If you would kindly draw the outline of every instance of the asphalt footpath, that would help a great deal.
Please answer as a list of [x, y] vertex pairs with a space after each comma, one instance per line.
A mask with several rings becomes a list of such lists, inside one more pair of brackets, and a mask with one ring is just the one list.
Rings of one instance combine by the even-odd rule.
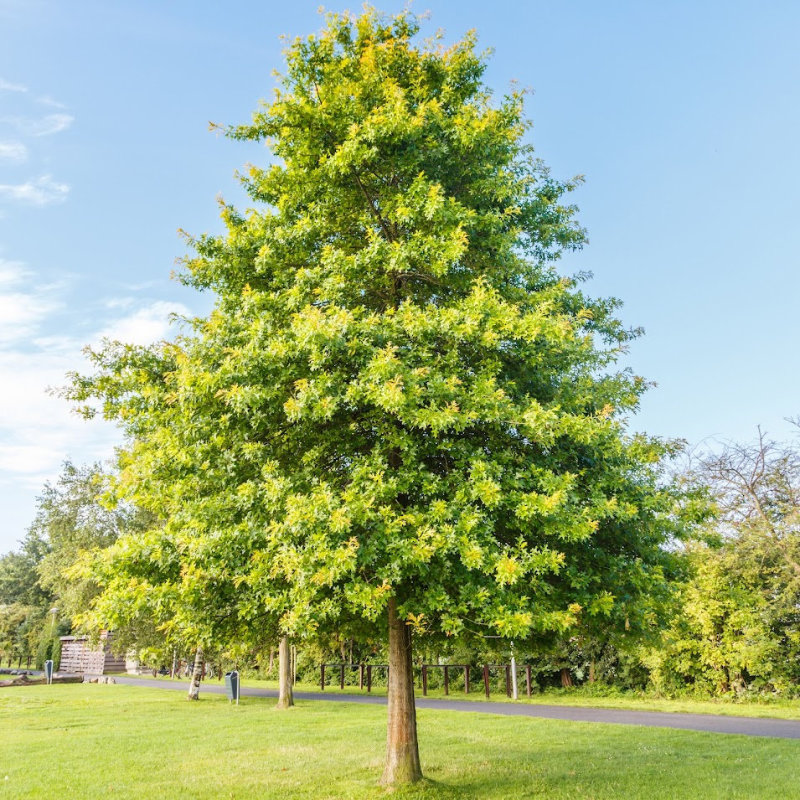
[[[653, 727], [789, 739], [800, 739], [800, 720], [790, 720], [684, 713], [642, 711], [541, 704], [470, 701], [447, 699], [416, 698], [417, 708], [509, 716], [553, 719], [578, 722], [592, 722]], [[358, 703], [376, 705], [386, 705], [386, 696], [366, 694], [344, 694], [317, 692], [295, 692], [294, 697], [299, 700]], [[115, 676], [116, 683], [153, 688], [188, 692], [188, 681], [180, 680], [172, 681], [124, 676]], [[242, 697], [277, 698], [277, 690], [248, 687], [244, 682], [240, 691]], [[203, 681], [200, 693], [225, 694], [224, 685]]]

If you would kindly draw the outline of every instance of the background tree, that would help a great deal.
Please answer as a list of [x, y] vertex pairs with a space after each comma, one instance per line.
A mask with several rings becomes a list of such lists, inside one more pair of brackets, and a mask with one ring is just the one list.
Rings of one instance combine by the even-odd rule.
[[[5, 617], [4, 630], [9, 631], [9, 620], [13, 618], [19, 631], [12, 649], [21, 656], [36, 652], [38, 664], [55, 654], [59, 635], [69, 632], [73, 618], [85, 610], [99, 586], [91, 572], [80, 575], [69, 570], [87, 554], [105, 549], [125, 531], [132, 531], [143, 525], [144, 520], [139, 510], [124, 503], [111, 508], [103, 503], [109, 477], [98, 464], [80, 467], [66, 461], [55, 483], [46, 483], [37, 501], [36, 515], [17, 553], [8, 554], [0, 559], [0, 605], [5, 609], [0, 615]], [[51, 615], [51, 608], [57, 608], [56, 615]]]
[[[238, 560], [224, 576], [242, 588], [242, 613], [273, 615], [285, 634], [310, 638], [330, 633], [357, 638], [385, 630], [390, 665], [388, 742], [384, 782], [394, 784], [420, 779], [412, 673], [412, 634], [430, 640], [490, 635], [519, 640], [566, 632], [583, 617], [634, 615], [642, 593], [663, 580], [664, 544], [674, 530], [667, 517], [673, 498], [658, 488], [665, 443], [625, 433], [625, 422], [646, 387], [644, 381], [612, 365], [634, 335], [614, 317], [617, 302], [591, 300], [551, 266], [565, 248], [580, 247], [584, 236], [561, 197], [576, 185], [553, 180], [524, 141], [523, 97], [515, 92], [495, 104], [481, 80], [486, 65], [471, 35], [452, 46], [416, 40], [418, 20], [408, 12], [389, 18], [369, 8], [362, 16], [330, 15], [322, 33], [290, 44], [282, 86], [246, 125], [228, 130], [232, 137], [268, 142], [276, 159], [271, 167], [252, 168], [244, 184], [260, 208], [243, 214], [224, 206], [225, 235], [193, 239], [196, 255], [186, 261], [185, 282], [216, 293], [215, 310], [178, 341], [146, 349], [112, 346], [94, 356], [96, 375], [74, 378], [70, 397], [80, 402], [101, 398], [104, 415], [122, 422], [134, 443], [121, 479], [123, 494], [161, 517], [177, 539], [182, 580], [205, 549], [225, 564]], [[219, 574], [211, 566], [196, 585], [206, 585]]]
[[53, 604], [52, 594], [43, 589], [39, 581], [38, 567], [46, 552], [46, 543], [29, 532], [17, 552], [11, 552], [0, 557], [0, 658], [21, 659], [41, 653], [46, 659], [52, 652], [53, 625], [48, 613]]
[[648, 655], [655, 685], [717, 693], [763, 689], [783, 691], [796, 687], [800, 679], [800, 453], [796, 441], [781, 444], [770, 440], [761, 431], [753, 444], [732, 443], [697, 460], [686, 475], [689, 483], [709, 490], [716, 513], [711, 521], [709, 542], [689, 549], [692, 573], [681, 589], [680, 607], [659, 650]]

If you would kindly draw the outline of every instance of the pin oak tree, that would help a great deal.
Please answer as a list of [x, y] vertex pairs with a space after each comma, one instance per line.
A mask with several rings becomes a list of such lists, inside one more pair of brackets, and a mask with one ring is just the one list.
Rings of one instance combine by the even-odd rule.
[[105, 416], [121, 421], [132, 441], [121, 477], [122, 492], [166, 521], [153, 536], [173, 544], [139, 548], [140, 557], [175, 558], [170, 580], [198, 590], [213, 604], [214, 586], [224, 587], [237, 619], [273, 618], [283, 633], [302, 638], [330, 631], [386, 632], [390, 665], [386, 784], [420, 779], [412, 676], [412, 637], [498, 636], [517, 640], [565, 633], [583, 617], [630, 622], [638, 615], [638, 599], [662, 579], [669, 501], [657, 483], [668, 444], [627, 432], [626, 423], [646, 385], [614, 363], [634, 335], [617, 320], [615, 301], [590, 299], [553, 265], [563, 251], [580, 247], [585, 238], [565, 197], [576, 183], [554, 180], [527, 144], [522, 92], [495, 100], [482, 79], [487, 62], [472, 34], [447, 47], [441, 37], [420, 41], [420, 20], [408, 11], [389, 18], [370, 8], [359, 16], [329, 14], [324, 31], [289, 43], [281, 85], [246, 124], [226, 130], [235, 139], [265, 142], [273, 156], [268, 166], [252, 167], [243, 179], [255, 207], [245, 212], [224, 205], [225, 233], [192, 238], [193, 254], [185, 261], [184, 282], [215, 294], [215, 309], [175, 341], [143, 349], [115, 345], [95, 354], [96, 374], [73, 378], [71, 397], [79, 402], [101, 400]]

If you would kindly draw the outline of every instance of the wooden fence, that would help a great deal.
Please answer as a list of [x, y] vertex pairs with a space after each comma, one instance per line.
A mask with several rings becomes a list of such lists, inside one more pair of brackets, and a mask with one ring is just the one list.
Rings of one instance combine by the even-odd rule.
[[[22, 669], [23, 659], [25, 662], [25, 669], [30, 669], [33, 659], [32, 655], [25, 656], [21, 655], [12, 654], [8, 656], [7, 664], [7, 668], [12, 668], [13, 661], [17, 659], [17, 669]], [[2, 665], [2, 661], [0, 658], [0, 666]]]
[[[490, 698], [492, 673], [499, 673], [505, 678], [505, 690], [508, 697], [512, 697], [512, 668], [510, 664], [486, 664], [479, 666], [460, 664], [423, 664], [413, 669], [418, 675], [423, 696], [427, 696], [429, 685], [429, 674], [431, 670], [442, 670], [444, 695], [449, 695], [452, 670], [464, 674], [464, 694], [470, 693], [470, 672], [480, 670], [485, 696]], [[367, 693], [372, 691], [373, 669], [384, 670], [388, 678], [388, 664], [350, 664], [335, 662], [320, 664], [320, 687], [324, 692], [326, 684], [326, 673], [332, 679], [334, 674], [338, 673], [338, 682], [341, 689], [345, 688], [346, 675], [358, 670], [358, 688], [362, 691], [366, 687]], [[517, 671], [522, 670], [525, 678], [525, 689], [528, 697], [532, 695], [532, 677], [530, 665], [517, 665]]]

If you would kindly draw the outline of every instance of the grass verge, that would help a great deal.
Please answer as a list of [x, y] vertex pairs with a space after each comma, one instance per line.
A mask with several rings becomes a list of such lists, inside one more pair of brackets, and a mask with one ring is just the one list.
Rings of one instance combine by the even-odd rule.
[[[238, 708], [221, 697], [208, 694], [198, 703], [188, 703], [178, 693], [115, 685], [88, 685], [16, 688], [0, 692], [0, 798], [135, 796], [151, 798], [307, 798], [360, 800], [384, 795], [378, 786], [385, 736], [385, 708], [344, 703], [302, 702], [287, 712], [275, 711], [272, 701], [246, 697]], [[468, 714], [424, 709], [418, 715], [425, 784], [391, 794], [392, 798], [452, 799], [457, 798], [631, 798], [800, 798], [795, 776], [800, 747], [795, 741], [608, 725]]]

